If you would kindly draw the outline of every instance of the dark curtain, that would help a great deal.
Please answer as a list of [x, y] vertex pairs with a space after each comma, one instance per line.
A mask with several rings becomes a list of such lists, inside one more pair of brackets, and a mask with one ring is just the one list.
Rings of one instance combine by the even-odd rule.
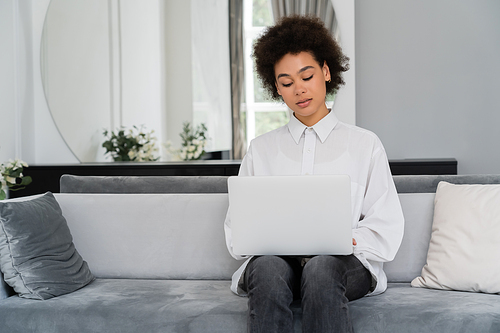
[[232, 111], [232, 132], [233, 136], [232, 149], [232, 159], [242, 159], [246, 152], [246, 145], [244, 137], [244, 133], [241, 124], [240, 114], [243, 94], [244, 80], [243, 27], [243, 1], [239, 0], [229, 0], [229, 27], [231, 74], [231, 89]]
[[333, 6], [330, 0], [269, 0], [271, 4], [273, 17], [275, 21], [279, 20], [282, 16], [299, 15], [314, 15], [320, 18], [336, 39], [339, 40], [339, 36], [338, 25]]

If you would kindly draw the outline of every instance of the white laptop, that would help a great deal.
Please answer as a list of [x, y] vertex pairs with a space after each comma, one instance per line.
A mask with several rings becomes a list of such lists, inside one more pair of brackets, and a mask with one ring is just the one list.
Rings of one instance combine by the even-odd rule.
[[318, 255], [347, 255], [352, 253], [352, 236], [351, 183], [348, 175], [310, 175], [308, 176], [272, 176], [228, 177], [228, 187], [233, 248], [234, 253], [240, 255], [291, 255], [295, 256]]

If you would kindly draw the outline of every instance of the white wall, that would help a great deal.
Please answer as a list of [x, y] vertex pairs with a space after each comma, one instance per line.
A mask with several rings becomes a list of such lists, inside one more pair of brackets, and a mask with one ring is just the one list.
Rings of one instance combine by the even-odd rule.
[[[164, 32], [165, 50], [164, 57], [166, 66], [165, 69], [165, 86], [167, 91], [166, 106], [166, 110], [170, 110], [166, 114], [166, 132], [174, 147], [180, 147], [181, 141], [180, 137], [173, 133], [181, 133], [184, 121], [193, 122], [192, 89], [192, 81], [191, 34], [191, 1], [166, 0], [164, 3], [163, 13], [165, 26]], [[176, 59], [176, 61], [171, 61], [171, 59]]]
[[121, 45], [122, 79], [122, 124], [129, 128], [134, 125], [146, 125], [147, 130], [154, 130], [159, 144], [165, 140], [162, 130], [162, 114], [166, 113], [165, 106], [161, 102], [166, 90], [162, 84], [161, 71], [162, 64], [160, 45], [161, 34], [160, 21], [160, 3], [164, 0], [156, 1], [121, 1], [121, 33], [122, 41]]
[[8, 159], [14, 157], [20, 153], [19, 149], [16, 149], [17, 134], [16, 107], [16, 72], [14, 64], [16, 53], [16, 45], [14, 31], [15, 31], [14, 10], [14, 1], [10, 1], [0, 0], [0, 43], [1, 47], [0, 56], [0, 71], [2, 78], [0, 81], [0, 141], [0, 164]]
[[349, 58], [349, 70], [343, 74], [345, 84], [338, 92], [335, 98], [335, 106], [334, 110], [338, 118], [342, 121], [351, 124], [356, 124], [356, 87], [355, 83], [356, 73], [355, 42], [355, 1], [331, 0], [338, 22], [341, 44], [343, 53]]
[[26, 1], [6, 0], [0, 0], [0, 68], [2, 74], [0, 78], [0, 119], [1, 124], [0, 137], [0, 162], [13, 158], [18, 157], [30, 163], [71, 163], [76, 161], [59, 134], [52, 120], [45, 102], [39, 74], [40, 67], [38, 53], [43, 21], [49, 0]]
[[486, 173], [500, 173], [500, 92], [500, 1], [484, 0], [413, 0], [409, 1], [391, 0], [368, 1], [358, 0], [356, 4], [356, 73], [357, 125], [374, 131], [382, 140], [386, 148], [389, 158], [440, 158], [453, 157], [458, 159], [459, 174]]

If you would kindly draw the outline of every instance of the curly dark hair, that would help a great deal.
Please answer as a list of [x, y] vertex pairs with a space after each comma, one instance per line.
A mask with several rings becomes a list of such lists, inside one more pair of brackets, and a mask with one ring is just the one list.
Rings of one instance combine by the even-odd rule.
[[349, 58], [344, 55], [340, 47], [319, 18], [312, 16], [297, 16], [284, 17], [275, 25], [267, 28], [263, 35], [258, 39], [254, 45], [252, 57], [255, 59], [256, 71], [265, 88], [273, 99], [277, 100], [280, 99], [275, 83], [276, 83], [274, 68], [275, 64], [279, 61], [287, 54], [298, 54], [301, 52], [310, 52], [321, 68], [325, 61], [330, 70], [331, 76], [331, 82], [326, 82], [326, 94], [332, 93], [345, 83], [342, 76], [342, 72], [348, 71], [349, 67], [348, 63]]

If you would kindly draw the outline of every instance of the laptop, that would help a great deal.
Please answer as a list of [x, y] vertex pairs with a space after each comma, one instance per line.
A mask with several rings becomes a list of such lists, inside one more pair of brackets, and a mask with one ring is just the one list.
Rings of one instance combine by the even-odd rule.
[[305, 176], [262, 176], [240, 177], [234, 176], [228, 178], [228, 188], [233, 248], [234, 253], [240, 255], [289, 255], [296, 256], [319, 255], [348, 255], [352, 253], [352, 233], [351, 186], [350, 177], [346, 175], [309, 175]]

